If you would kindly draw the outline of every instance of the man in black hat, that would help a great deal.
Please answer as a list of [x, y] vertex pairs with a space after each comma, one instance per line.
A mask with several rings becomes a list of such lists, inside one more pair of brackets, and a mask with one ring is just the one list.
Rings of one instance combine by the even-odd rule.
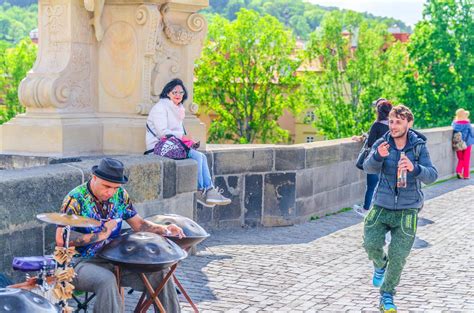
[[[75, 246], [80, 255], [75, 261], [75, 270], [77, 274], [73, 284], [77, 290], [96, 292], [96, 299], [93, 312], [108, 313], [123, 312], [122, 303], [113, 270], [113, 265], [105, 260], [95, 257], [102, 247], [119, 236], [123, 220], [127, 221], [134, 231], [144, 231], [156, 233], [162, 235], [184, 236], [182, 229], [174, 224], [163, 226], [145, 220], [137, 214], [127, 192], [121, 185], [127, 183], [128, 179], [124, 174], [124, 166], [119, 160], [108, 158], [103, 158], [100, 163], [92, 168], [92, 177], [88, 182], [73, 189], [65, 198], [61, 209], [62, 213], [73, 214], [98, 220], [102, 222], [101, 227], [77, 228], [71, 228], [69, 245]], [[180, 308], [176, 292], [172, 280], [169, 280], [159, 297], [167, 312], [179, 312]], [[145, 289], [138, 274], [124, 271], [121, 282], [122, 286], [128, 286], [140, 291]], [[152, 285], [156, 288], [166, 274], [161, 271], [147, 275]], [[56, 241], [58, 246], [64, 246], [63, 231], [62, 227], [58, 227], [56, 234]]]

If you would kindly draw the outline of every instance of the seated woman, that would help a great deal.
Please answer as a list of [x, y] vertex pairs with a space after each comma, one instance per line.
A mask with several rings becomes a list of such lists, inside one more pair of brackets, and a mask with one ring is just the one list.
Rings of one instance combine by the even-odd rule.
[[[183, 82], [179, 79], [173, 79], [165, 85], [160, 95], [160, 99], [153, 107], [150, 112], [147, 120], [146, 139], [146, 150], [153, 149], [160, 139], [167, 135], [173, 135], [182, 140], [192, 140], [185, 135], [183, 121], [185, 117], [185, 109], [183, 103], [187, 98], [188, 94]], [[223, 196], [213, 185], [207, 161], [206, 155], [192, 148], [191, 147], [188, 156], [197, 161], [198, 167], [198, 184], [197, 201], [203, 205], [209, 206], [230, 204], [231, 200]]]

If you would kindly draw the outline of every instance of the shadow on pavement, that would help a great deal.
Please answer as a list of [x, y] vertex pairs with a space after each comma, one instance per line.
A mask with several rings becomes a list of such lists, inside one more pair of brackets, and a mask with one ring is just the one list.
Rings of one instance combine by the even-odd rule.
[[264, 227], [250, 228], [228, 229], [218, 230], [211, 232], [211, 237], [203, 243], [209, 247], [223, 245], [275, 245], [298, 244], [308, 243], [331, 234], [338, 231], [362, 222], [362, 218], [355, 213], [351, 211], [324, 217], [320, 219], [301, 224], [281, 227]]
[[233, 258], [230, 256], [217, 255], [206, 249], [206, 250], [198, 252], [198, 254], [190, 257], [183, 261], [177, 270], [177, 276], [180, 282], [184, 287], [186, 291], [192, 298], [193, 302], [197, 303], [203, 301], [215, 300], [217, 299], [213, 293], [212, 288], [208, 285], [209, 281], [208, 277], [201, 269], [206, 268], [209, 263], [214, 262], [219, 262]]

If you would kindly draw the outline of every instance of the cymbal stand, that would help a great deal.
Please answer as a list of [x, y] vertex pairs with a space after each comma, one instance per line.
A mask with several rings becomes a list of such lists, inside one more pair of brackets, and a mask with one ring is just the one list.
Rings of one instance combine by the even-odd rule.
[[64, 243], [63, 247], [56, 247], [55, 249], [54, 258], [57, 264], [57, 271], [55, 272], [56, 282], [53, 291], [56, 297], [60, 300], [59, 304], [61, 307], [63, 313], [67, 313], [72, 312], [72, 308], [68, 306], [67, 300], [72, 298], [72, 294], [74, 287], [71, 283], [75, 275], [76, 275], [73, 268], [70, 263], [73, 255], [75, 254], [75, 250], [71, 252], [69, 245], [71, 226], [67, 224], [63, 229], [63, 239]]

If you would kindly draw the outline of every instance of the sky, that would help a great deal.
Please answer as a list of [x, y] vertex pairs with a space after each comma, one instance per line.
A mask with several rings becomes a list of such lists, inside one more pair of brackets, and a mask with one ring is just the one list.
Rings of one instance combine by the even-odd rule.
[[308, 0], [306, 1], [324, 6], [333, 6], [335, 7], [353, 10], [359, 12], [368, 12], [374, 15], [385, 17], [383, 16], [391, 17], [402, 20], [404, 22], [408, 25], [412, 26], [422, 19], [422, 11], [425, 0], [346, 0]]

